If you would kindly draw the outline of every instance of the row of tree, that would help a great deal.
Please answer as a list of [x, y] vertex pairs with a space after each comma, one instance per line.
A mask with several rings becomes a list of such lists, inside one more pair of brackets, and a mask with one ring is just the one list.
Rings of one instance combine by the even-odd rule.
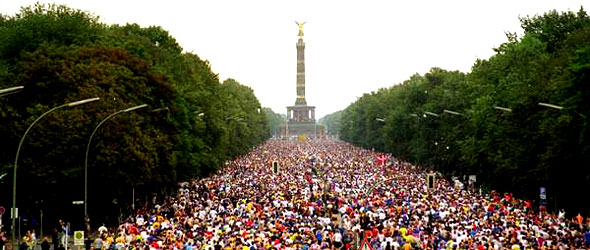
[[577, 12], [560, 12], [552, 11], [538, 16], [522, 18], [521, 23], [525, 35], [507, 34], [508, 40], [495, 49], [496, 54], [486, 60], [477, 60], [469, 73], [433, 68], [424, 75], [414, 75], [401, 84], [364, 95], [341, 112], [340, 122], [340, 138], [361, 146], [393, 153], [397, 157], [456, 176], [477, 174], [477, 182], [495, 190], [512, 192], [527, 198], [538, 200], [540, 187], [547, 187], [548, 207], [566, 208], [586, 213], [590, 207], [590, 200], [580, 199], [580, 194], [590, 189], [590, 134], [588, 118], [590, 114], [590, 19], [584, 9]]
[[117, 111], [143, 104], [150, 105], [146, 108], [119, 114], [103, 124], [93, 138], [88, 155], [88, 214], [98, 222], [110, 214], [110, 219], [117, 218], [121, 207], [130, 206], [134, 192], [137, 206], [163, 193], [176, 183], [212, 173], [226, 161], [245, 153], [272, 135], [267, 116], [277, 116], [269, 109], [262, 107], [251, 89], [230, 78], [220, 83], [217, 75], [212, 72], [208, 62], [191, 53], [183, 53], [182, 48], [168, 32], [159, 27], [143, 28], [135, 24], [109, 26], [99, 22], [97, 17], [86, 12], [55, 5], [37, 5], [23, 9], [14, 16], [0, 16], [0, 88], [23, 85], [25, 89], [19, 93], [0, 97], [0, 134], [2, 149], [0, 153], [0, 205], [11, 208], [13, 164], [19, 141], [29, 125], [44, 112], [59, 105], [88, 98], [99, 97], [99, 101], [54, 111], [38, 122], [28, 135], [21, 148], [17, 172], [17, 202], [21, 216], [38, 217], [38, 209], [45, 209], [45, 216], [69, 216], [82, 219], [82, 207], [71, 206], [73, 200], [84, 200], [84, 167], [86, 147], [91, 133], [102, 119]]
[[264, 108], [264, 112], [267, 116], [268, 125], [271, 132], [271, 136], [275, 138], [281, 137], [280, 136], [280, 128], [281, 124], [283, 124], [287, 122], [287, 118], [285, 114], [279, 114], [275, 113], [269, 108]]
[[326, 134], [331, 137], [338, 137], [341, 127], [341, 119], [342, 111], [339, 111], [332, 113], [325, 116], [318, 120], [318, 123], [326, 128]]

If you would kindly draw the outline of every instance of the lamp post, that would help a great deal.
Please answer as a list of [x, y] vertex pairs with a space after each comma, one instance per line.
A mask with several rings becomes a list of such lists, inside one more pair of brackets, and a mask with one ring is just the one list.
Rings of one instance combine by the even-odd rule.
[[555, 104], [543, 103], [538, 103], [538, 105], [547, 107], [555, 109], [562, 110], [563, 108], [562, 106], [554, 105]]
[[[539, 102], [538, 105], [559, 110], [562, 110], [563, 108], [562, 106], [554, 105], [555, 104], [543, 103]], [[554, 205], [556, 212], [557, 210], [557, 191], [554, 191]]]
[[[229, 116], [225, 118], [225, 121], [233, 120], [238, 122], [242, 122], [243, 120], [243, 118], [236, 116]], [[204, 114], [202, 113], [197, 114], [200, 116], [201, 116]]]
[[156, 112], [165, 111], [169, 111], [171, 110], [167, 107], [164, 107], [160, 108], [154, 109], [150, 112]]
[[501, 110], [507, 112], [512, 112], [512, 109], [498, 106], [494, 106], [494, 110], [495, 109]]
[[[543, 103], [538, 103], [538, 105], [559, 110], [563, 110], [564, 108], [563, 106], [553, 105], [555, 104]], [[573, 112], [577, 113], [581, 117], [585, 119], [587, 119], [587, 117], [579, 112], [572, 110]], [[566, 109], [567, 110], [568, 110], [567, 106]], [[571, 110], [570, 108], [569, 110]]]
[[427, 115], [429, 115], [437, 117], [440, 115], [435, 113], [428, 111], [423, 112]]
[[16, 202], [17, 172], [17, 166], [20, 149], [23, 143], [26, 136], [33, 126], [42, 118], [51, 112], [61, 108], [67, 107], [71, 107], [84, 104], [95, 101], [100, 100], [97, 96], [96, 98], [91, 98], [69, 103], [58, 106], [51, 109], [47, 111], [41, 115], [31, 123], [23, 135], [19, 143], [16, 154], [14, 166], [13, 181], [13, 203], [11, 215], [12, 219], [12, 238], [13, 244], [16, 244], [15, 235], [15, 220], [17, 216]]
[[445, 113], [446, 113], [459, 116], [463, 116], [465, 115], [459, 112], [448, 110], [447, 111], [446, 109], [442, 111]]
[[100, 126], [108, 120], [115, 116], [119, 114], [128, 112], [149, 106], [147, 104], [143, 104], [141, 105], [140, 105], [125, 109], [117, 111], [111, 114], [102, 120], [95, 128], [91, 134], [88, 142], [85, 156], [84, 175], [84, 181], [85, 185], [84, 190], [84, 214], [86, 219], [88, 218], [87, 207], [87, 198], [88, 194], [87, 189], [88, 185], [88, 158], [89, 150], [93, 136], [97, 131]]
[[0, 89], [0, 97], [3, 96], [15, 93], [20, 91], [25, 88], [23, 87], [25, 86], [16, 86], [14, 87], [7, 88], [3, 89]]

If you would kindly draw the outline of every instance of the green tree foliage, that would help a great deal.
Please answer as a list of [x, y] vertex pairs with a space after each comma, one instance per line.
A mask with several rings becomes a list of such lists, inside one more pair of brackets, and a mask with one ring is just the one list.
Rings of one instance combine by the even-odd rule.
[[183, 53], [179, 44], [161, 27], [143, 28], [135, 24], [109, 26], [99, 23], [97, 17], [86, 12], [72, 9], [65, 6], [38, 4], [24, 9], [14, 16], [0, 16], [0, 88], [22, 85], [26, 88], [17, 94], [0, 97], [0, 135], [2, 142], [0, 153], [0, 174], [9, 173], [0, 183], [0, 205], [10, 207], [13, 163], [19, 141], [27, 127], [40, 115], [53, 107], [70, 102], [98, 96], [100, 101], [55, 111], [38, 122], [26, 138], [19, 158], [17, 203], [23, 216], [35, 215], [43, 199], [46, 219], [69, 218], [75, 223], [81, 222], [83, 210], [79, 207], [63, 206], [74, 200], [83, 200], [85, 151], [90, 134], [101, 120], [116, 111], [147, 103], [147, 108], [117, 115], [102, 125], [95, 135], [90, 148], [88, 160], [89, 178], [89, 214], [96, 224], [108, 216], [112, 219], [118, 217], [119, 207], [130, 206], [132, 189], [142, 202], [152, 198], [152, 193], [167, 190], [178, 182], [209, 174], [221, 167], [223, 162], [243, 154], [270, 136], [267, 115], [251, 89], [230, 78], [221, 84], [217, 75], [212, 72], [208, 62], [191, 53]]
[[[476, 174], [480, 183], [500, 191], [510, 191], [531, 199], [538, 199], [539, 186], [548, 187], [549, 204], [586, 213], [590, 207], [590, 202], [576, 198], [576, 190], [588, 190], [590, 186], [590, 170], [585, 162], [590, 162], [590, 145], [587, 119], [590, 115], [590, 90], [588, 86], [590, 67], [590, 19], [584, 10], [579, 11], [560, 13], [553, 11], [538, 16], [521, 18], [524, 35], [520, 39], [514, 34], [507, 33], [508, 41], [495, 48], [496, 54], [489, 59], [476, 61], [471, 72], [467, 74], [435, 68], [423, 75], [415, 75], [403, 83], [365, 95], [342, 111], [340, 134], [341, 138], [358, 145], [390, 152], [400, 158], [436, 169], [448, 174], [457, 176]], [[539, 103], [548, 103], [564, 107], [560, 110], [539, 105]], [[510, 108], [511, 113], [498, 108]]]
[[325, 116], [320, 119], [319, 119], [318, 123], [326, 127], [326, 132], [327, 134], [336, 136], [339, 133], [341, 125], [341, 119], [342, 111], [339, 111], [332, 113]]
[[233, 79], [227, 79], [221, 85], [221, 101], [224, 105], [222, 114], [223, 122], [226, 122], [224, 137], [224, 146], [225, 152], [218, 152], [221, 154], [225, 153], [228, 157], [233, 157], [237, 155], [242, 155], [250, 151], [253, 145], [257, 145], [270, 136], [266, 117], [252, 89], [239, 83]]
[[280, 129], [281, 124], [283, 124], [287, 122], [286, 115], [282, 114], [275, 113], [272, 109], [265, 107], [262, 110], [264, 113], [268, 122], [268, 124], [269, 134], [273, 137], [279, 137]]

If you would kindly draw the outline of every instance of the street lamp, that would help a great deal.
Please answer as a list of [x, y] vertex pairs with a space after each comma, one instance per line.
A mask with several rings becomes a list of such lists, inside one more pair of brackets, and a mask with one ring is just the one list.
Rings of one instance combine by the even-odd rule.
[[[559, 110], [561, 110], [565, 107], [562, 106], [554, 105], [555, 104], [543, 103], [539, 102], [538, 105], [542, 106]], [[586, 116], [574, 110], [571, 110], [581, 116], [582, 118], [586, 119]], [[557, 210], [557, 194], [555, 194], [555, 207]]]
[[447, 109], [443, 110], [444, 113], [446, 113], [459, 116], [464, 116], [464, 114], [457, 112], [449, 110], [445, 110]]
[[154, 109], [150, 112], [157, 112], [163, 111], [167, 111], [171, 110], [167, 107], [164, 107], [160, 108]]
[[[560, 106], [547, 103], [538, 103], [538, 105], [547, 107], [556, 109], [561, 110], [565, 107], [561, 106]], [[579, 115], [583, 118], [585, 119], [588, 118], [584, 115], [574, 110], [572, 111], [576, 113]]]
[[503, 111], [508, 112], [512, 112], [512, 109], [498, 106], [495, 106], [494, 109], [502, 110]]
[[424, 113], [428, 115], [434, 116], [437, 117], [440, 115], [432, 112], [426, 111]]
[[377, 118], [374, 120], [381, 122], [385, 122], [385, 119], [381, 118]]
[[16, 87], [12, 87], [4, 89], [0, 89], [0, 97], [3, 96], [15, 93], [20, 91], [25, 88], [23, 87], [25, 86], [14, 86]]
[[564, 108], [561, 106], [551, 104], [547, 103], [538, 103], [538, 105], [547, 107], [556, 109], [561, 110]]
[[[238, 122], [242, 122], [243, 120], [243, 118], [235, 116], [230, 116], [225, 118], [226, 121], [231, 120], [237, 121]], [[199, 116], [202, 116], [203, 114], [204, 113], [200, 113]]]
[[97, 131], [100, 126], [105, 122], [111, 118], [119, 114], [128, 112], [149, 106], [147, 104], [143, 104], [141, 105], [140, 105], [118, 111], [111, 114], [102, 120], [95, 128], [91, 134], [91, 135], [88, 142], [85, 156], [84, 175], [85, 186], [84, 189], [84, 213], [86, 218], [88, 218], [87, 207], [87, 198], [88, 192], [87, 194], [88, 180], [88, 167], [87, 169], [88, 162], [88, 158], [89, 150], [93, 136]]
[[16, 194], [17, 166], [20, 149], [23, 143], [26, 136], [33, 126], [42, 118], [51, 112], [61, 108], [67, 107], [71, 107], [84, 104], [95, 101], [100, 100], [97, 96], [96, 98], [91, 98], [69, 103], [58, 106], [51, 109], [47, 111], [34, 120], [30, 126], [27, 129], [23, 135], [19, 143], [16, 154], [14, 166], [13, 181], [13, 203], [11, 216], [12, 218], [12, 240], [14, 244], [16, 243], [15, 236], [15, 220], [17, 215], [16, 206]]

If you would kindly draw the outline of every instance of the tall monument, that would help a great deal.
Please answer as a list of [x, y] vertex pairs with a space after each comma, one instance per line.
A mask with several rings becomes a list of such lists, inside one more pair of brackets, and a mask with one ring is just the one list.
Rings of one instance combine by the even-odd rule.
[[300, 23], [296, 22], [299, 28], [299, 32], [298, 34], [299, 38], [296, 44], [297, 53], [296, 84], [296, 95], [295, 106], [287, 106], [287, 124], [281, 127], [281, 135], [287, 138], [291, 138], [296, 136], [301, 137], [314, 138], [323, 137], [324, 133], [323, 126], [316, 125], [315, 114], [315, 106], [308, 106], [305, 97], [305, 59], [304, 54], [305, 44], [303, 41], [303, 26], [305, 22]]
[[295, 104], [297, 106], [306, 106], [307, 104], [305, 98], [305, 61], [304, 54], [305, 44], [303, 41], [303, 26], [305, 22], [301, 23], [295, 22], [299, 27], [299, 37], [298, 41], [296, 45], [297, 51], [297, 67], [296, 84], [296, 88], [297, 98]]

